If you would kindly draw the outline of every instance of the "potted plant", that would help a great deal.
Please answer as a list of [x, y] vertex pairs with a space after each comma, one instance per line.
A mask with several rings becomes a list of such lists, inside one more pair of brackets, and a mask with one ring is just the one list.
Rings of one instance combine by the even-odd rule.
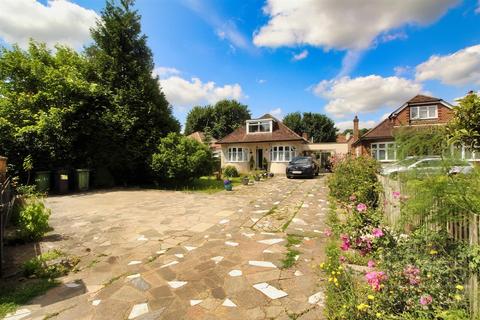
[[224, 187], [226, 191], [232, 191], [233, 188], [231, 180], [229, 180], [228, 178], [224, 180]]
[[259, 182], [261, 177], [260, 174], [258, 172], [255, 172], [254, 176], [254, 180], [258, 182], [258, 180]]
[[244, 176], [242, 179], [242, 184], [244, 185], [248, 185], [249, 183], [249, 178], [248, 176]]

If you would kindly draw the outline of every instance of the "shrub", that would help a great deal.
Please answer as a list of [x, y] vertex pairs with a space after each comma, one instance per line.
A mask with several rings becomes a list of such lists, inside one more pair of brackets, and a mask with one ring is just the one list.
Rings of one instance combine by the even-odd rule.
[[161, 139], [158, 148], [158, 152], [152, 155], [151, 168], [159, 179], [164, 180], [191, 180], [202, 176], [211, 174], [214, 166], [214, 162], [211, 150], [205, 145], [195, 140], [176, 133], [169, 133], [166, 137]]
[[79, 260], [77, 257], [68, 257], [62, 252], [58, 250], [53, 250], [42, 254], [29, 260], [24, 263], [23, 268], [23, 272], [26, 277], [32, 277], [52, 279], [68, 274], [70, 270], [71, 270], [78, 264]]
[[224, 167], [223, 172], [224, 176], [229, 177], [239, 177], [239, 173], [236, 167], [229, 165], [228, 165]]
[[43, 236], [49, 229], [48, 221], [50, 216], [50, 209], [47, 209], [42, 201], [35, 198], [27, 200], [23, 203], [18, 205], [14, 223], [16, 225], [19, 237], [26, 241], [36, 241], [43, 237]]
[[344, 204], [351, 202], [351, 197], [354, 197], [357, 203], [364, 203], [371, 207], [376, 207], [378, 203], [379, 193], [382, 188], [376, 176], [380, 168], [379, 163], [371, 157], [355, 157], [351, 156], [334, 162], [333, 173], [328, 180], [328, 185], [330, 189], [330, 194]]

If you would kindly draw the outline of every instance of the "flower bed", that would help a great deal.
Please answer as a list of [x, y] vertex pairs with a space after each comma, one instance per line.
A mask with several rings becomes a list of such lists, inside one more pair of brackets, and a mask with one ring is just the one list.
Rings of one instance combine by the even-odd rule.
[[[478, 272], [478, 255], [472, 255], [471, 247], [453, 240], [445, 230], [439, 229], [434, 231], [421, 227], [409, 234], [399, 233], [383, 223], [382, 209], [377, 208], [375, 202], [366, 203], [362, 201], [366, 197], [359, 197], [356, 193], [347, 198], [342, 193], [341, 197], [332, 199], [331, 203], [341, 203], [343, 217], [338, 218], [338, 210], [332, 206], [329, 216], [329, 228], [324, 233], [330, 238], [327, 250], [327, 261], [320, 266], [328, 277], [326, 315], [328, 319], [453, 319], [472, 319], [469, 310], [469, 303], [464, 286], [471, 271]], [[337, 196], [339, 192], [331, 192], [331, 196]], [[397, 191], [393, 197], [402, 197]], [[333, 179], [338, 180], [333, 172]]]

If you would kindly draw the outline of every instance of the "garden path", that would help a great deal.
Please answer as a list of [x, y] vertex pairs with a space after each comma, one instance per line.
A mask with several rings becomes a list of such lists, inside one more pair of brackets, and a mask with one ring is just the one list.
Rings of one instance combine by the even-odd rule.
[[[81, 257], [80, 271], [61, 278], [62, 284], [22, 308], [23, 316], [14, 319], [42, 319], [46, 316], [55, 319], [301, 319], [322, 319], [323, 295], [322, 283], [324, 279], [317, 266], [323, 259], [325, 238], [323, 234], [325, 217], [328, 210], [327, 191], [324, 177], [308, 180], [288, 180], [283, 177], [276, 177], [252, 186], [237, 187], [234, 191], [211, 194], [148, 190], [120, 190], [49, 198], [46, 203], [52, 210], [51, 223], [58, 237], [53, 241], [41, 243], [43, 251], [56, 248]], [[300, 255], [291, 257], [296, 262], [291, 268], [282, 268], [287, 251], [287, 234], [301, 236], [301, 242], [291, 246]]]

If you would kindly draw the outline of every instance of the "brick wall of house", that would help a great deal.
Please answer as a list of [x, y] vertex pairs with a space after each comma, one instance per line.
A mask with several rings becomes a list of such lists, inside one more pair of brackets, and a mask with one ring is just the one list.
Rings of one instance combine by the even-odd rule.
[[[444, 124], [448, 122], [452, 119], [453, 115], [453, 111], [449, 108], [446, 107], [442, 104], [437, 104], [438, 112], [438, 119], [418, 120], [410, 120], [410, 106], [407, 107], [400, 112], [394, 120], [394, 126], [416, 125], [435, 124]], [[432, 105], [431, 103], [427, 105]]]

